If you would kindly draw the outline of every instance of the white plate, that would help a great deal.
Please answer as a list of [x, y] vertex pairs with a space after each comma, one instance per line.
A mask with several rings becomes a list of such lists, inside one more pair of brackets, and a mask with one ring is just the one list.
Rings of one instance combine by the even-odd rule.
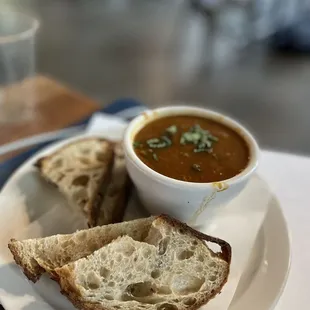
[[[45, 149], [26, 162], [17, 170], [4, 187], [1, 194], [10, 201], [10, 206], [1, 206], [0, 212], [0, 236], [2, 236], [2, 242], [0, 246], [0, 299], [6, 295], [6, 301], [2, 300], [7, 310], [17, 310], [16, 305], [13, 301], [21, 296], [23, 289], [27, 290], [27, 296], [33, 301], [41, 300], [35, 308], [35, 302], [29, 307], [17, 309], [41, 309], [39, 303], [44, 301], [51, 307], [45, 309], [73, 309], [61, 294], [54, 294], [59, 290], [55, 283], [44, 277], [37, 285], [31, 285], [26, 281], [18, 282], [19, 290], [15, 289], [17, 277], [5, 276], [10, 274], [14, 268], [6, 264], [8, 252], [4, 253], [6, 246], [4, 240], [8, 240], [9, 236], [16, 235], [16, 231], [10, 231], [10, 227], [19, 227], [20, 232], [19, 236], [25, 237], [34, 237], [48, 235], [55, 233], [64, 233], [72, 231], [73, 227], [68, 230], [59, 231], [57, 227], [53, 227], [53, 231], [47, 231], [43, 229], [42, 221], [49, 221], [49, 208], [56, 203], [61, 206], [66, 203], [61, 195], [39, 177], [33, 165], [37, 158], [51, 151], [66, 142], [62, 141]], [[258, 179], [259, 183], [264, 185], [266, 195], [273, 196], [269, 201], [269, 209], [262, 227], [258, 236], [250, 259], [240, 281], [229, 310], [266, 310], [273, 309], [285, 285], [290, 265], [290, 244], [287, 226], [278, 201], [272, 194], [263, 180]], [[32, 222], [38, 218], [41, 225], [33, 227]], [[27, 236], [27, 226], [32, 225], [31, 234]], [[65, 211], [63, 214], [64, 222], [70, 214]], [[1, 225], [9, 221], [11, 225]], [[18, 277], [23, 278], [19, 272]], [[8, 273], [6, 266], [10, 269]], [[57, 223], [62, 227], [61, 223]]]
[[244, 272], [241, 279], [229, 310], [270, 310], [274, 308], [281, 295], [286, 283], [289, 272], [291, 255], [290, 248], [290, 241], [288, 227], [280, 206], [278, 201], [273, 195], [266, 217], [255, 244], [252, 255]]

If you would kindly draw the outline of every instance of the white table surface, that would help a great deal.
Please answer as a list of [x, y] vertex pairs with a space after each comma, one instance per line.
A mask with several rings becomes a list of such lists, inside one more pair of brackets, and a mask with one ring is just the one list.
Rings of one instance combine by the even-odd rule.
[[291, 234], [292, 261], [291, 265], [291, 269], [286, 287], [275, 309], [278, 310], [301, 310], [310, 308], [310, 286], [309, 282], [310, 274], [310, 195], [310, 157], [299, 156], [295, 155], [268, 151], [263, 151], [261, 163], [258, 172], [268, 183], [270, 187], [279, 200], [285, 215]]

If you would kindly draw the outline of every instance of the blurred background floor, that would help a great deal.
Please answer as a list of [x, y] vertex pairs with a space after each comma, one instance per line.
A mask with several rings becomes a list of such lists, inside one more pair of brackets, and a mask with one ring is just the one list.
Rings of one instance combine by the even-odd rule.
[[[42, 21], [37, 42], [37, 72], [49, 75], [77, 89], [105, 105], [118, 97], [135, 97], [152, 108], [173, 101], [198, 104], [225, 112], [238, 119], [252, 129], [261, 143], [262, 147], [293, 152], [310, 154], [310, 146], [308, 135], [310, 131], [310, 103], [310, 59], [306, 57], [284, 57], [270, 53], [264, 40], [258, 42], [257, 37], [264, 37], [268, 31], [268, 19], [255, 21], [256, 31], [249, 42], [247, 34], [252, 31], [253, 25], [248, 23], [247, 18], [239, 8], [231, 8], [222, 13], [216, 38], [212, 41], [209, 35], [210, 27], [207, 23], [206, 14], [199, 13], [191, 7], [190, 1], [136, 0], [14, 0], [0, 0], [0, 10], [10, 9], [28, 12]], [[264, 5], [258, 9], [270, 16], [269, 21], [275, 19], [271, 1], [264, 0]], [[214, 52], [210, 53], [210, 46]]]

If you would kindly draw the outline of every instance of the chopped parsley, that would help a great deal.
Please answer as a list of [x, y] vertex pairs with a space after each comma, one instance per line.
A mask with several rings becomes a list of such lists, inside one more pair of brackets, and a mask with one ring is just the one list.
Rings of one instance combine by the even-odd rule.
[[218, 141], [218, 138], [214, 136], [207, 130], [201, 129], [200, 125], [196, 124], [189, 129], [189, 131], [183, 133], [180, 139], [180, 144], [183, 145], [190, 144], [194, 144], [195, 146], [194, 153], [205, 152], [212, 153], [213, 149], [212, 150], [213, 143]]
[[152, 155], [154, 160], [157, 161], [159, 161], [158, 157], [156, 153], [153, 153]]
[[133, 142], [133, 147], [136, 148], [142, 147], [144, 145], [140, 142], [136, 141]]
[[149, 148], [153, 149], [154, 148], [164, 148], [168, 147], [172, 145], [172, 143], [171, 139], [166, 136], [163, 136], [159, 138], [153, 138], [146, 141], [147, 144]]
[[176, 134], [178, 130], [176, 125], [172, 125], [165, 130], [167, 134], [168, 133], [170, 135], [172, 135]]

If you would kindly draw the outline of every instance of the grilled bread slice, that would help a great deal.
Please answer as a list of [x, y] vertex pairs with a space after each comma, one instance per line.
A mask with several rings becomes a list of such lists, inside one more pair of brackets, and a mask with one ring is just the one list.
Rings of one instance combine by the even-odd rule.
[[[205, 235], [166, 215], [162, 215], [157, 217], [153, 217], [95, 228], [66, 236], [67, 240], [61, 240], [65, 236], [58, 236], [26, 241], [11, 241], [9, 247], [14, 255], [16, 261], [25, 269], [26, 264], [21, 263], [26, 256], [30, 265], [34, 261], [44, 270], [48, 270], [59, 283], [63, 294], [67, 296], [77, 308], [91, 310], [121, 309], [125, 310], [134, 309], [170, 310], [185, 309], [197, 309], [219, 293], [228, 279], [231, 257], [231, 248], [225, 241]], [[206, 242], [216, 243], [220, 246], [221, 252], [215, 253], [208, 247]], [[66, 251], [63, 247], [65, 242], [71, 245], [77, 241], [78, 246], [72, 246]], [[101, 240], [90, 248], [90, 242], [94, 238]], [[54, 253], [59, 247], [57, 263], [53, 263], [55, 259]], [[85, 235], [81, 246], [81, 234]], [[35, 245], [40, 242], [41, 248]], [[55, 239], [50, 238], [58, 238], [57, 245]], [[83, 247], [89, 247], [85, 251]]]
[[139, 219], [122, 223], [99, 226], [85, 230], [78, 231], [72, 234], [58, 235], [42, 238], [31, 239], [20, 241], [12, 239], [8, 246], [14, 257], [16, 263], [22, 267], [25, 274], [31, 281], [36, 282], [44, 272], [48, 272], [52, 274], [54, 269], [89, 255], [100, 248], [122, 235], [127, 235], [131, 237], [135, 240], [143, 240], [148, 232], [150, 228], [153, 218], [149, 218]]
[[60, 192], [64, 194], [72, 207], [83, 212], [87, 219], [89, 226], [93, 226], [96, 222], [103, 199], [110, 183], [114, 157], [114, 151], [113, 153], [114, 144], [106, 140], [98, 138], [85, 138], [66, 145], [48, 156], [39, 159], [36, 165], [40, 171], [41, 175], [49, 182], [57, 186]]

